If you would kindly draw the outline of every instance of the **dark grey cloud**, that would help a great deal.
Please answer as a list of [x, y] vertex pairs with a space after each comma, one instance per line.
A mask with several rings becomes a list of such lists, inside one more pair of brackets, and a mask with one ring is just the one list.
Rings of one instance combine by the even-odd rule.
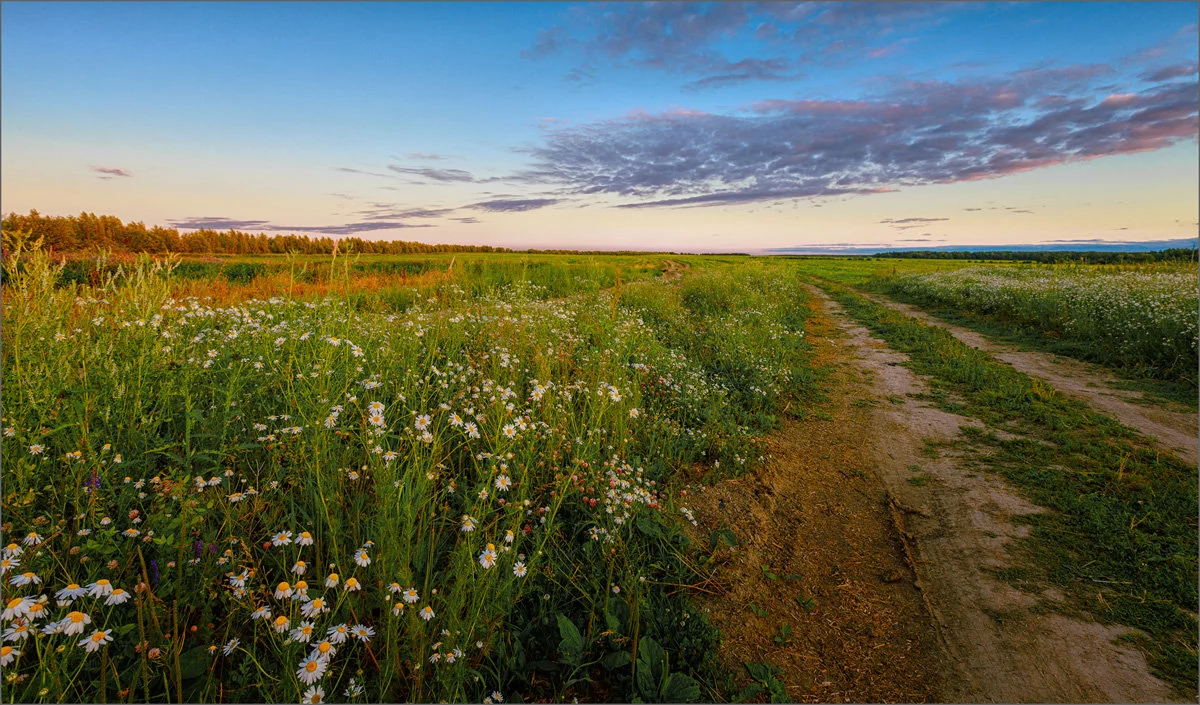
[[457, 169], [439, 169], [427, 167], [404, 167], [397, 165], [388, 165], [388, 169], [396, 173], [416, 175], [436, 181], [448, 183], [457, 182], [473, 182], [476, 178], [468, 171]]
[[554, 205], [560, 202], [560, 199], [548, 198], [532, 198], [528, 199], [499, 199], [479, 202], [466, 207], [467, 208], [492, 212], [520, 212], [538, 209]]
[[936, 218], [914, 217], [908, 217], [910, 218], [894, 219], [885, 219], [877, 222], [885, 224], [898, 224], [921, 223], [947, 221], [951, 218], [943, 217]]
[[1191, 62], [1161, 68], [1145, 72], [1140, 76], [1144, 80], [1152, 82], [1162, 82], [1178, 78], [1186, 78], [1197, 74], [1200, 68], [1196, 62]]
[[131, 177], [134, 175], [127, 170], [121, 168], [109, 167], [92, 166], [89, 168], [93, 171], [103, 175], [99, 178], [126, 177]]
[[474, 224], [482, 222], [474, 217], [457, 217], [451, 219], [462, 223], [469, 224]]
[[[626, 3], [597, 3], [569, 8], [559, 23], [540, 32], [522, 56], [536, 58], [565, 53], [579, 54], [586, 62], [606, 61], [610, 63], [701, 76], [684, 87], [695, 90], [751, 81], [796, 79], [804, 76], [799, 67], [812, 63], [823, 64], [884, 57], [898, 51], [915, 37], [903, 36], [933, 25], [949, 14], [963, 10], [963, 3], [885, 2], [634, 2]], [[717, 48], [721, 42], [737, 38], [755, 49], [752, 56], [728, 57]]]
[[454, 211], [450, 208], [402, 208], [392, 204], [378, 203], [372, 203], [369, 208], [355, 212], [366, 221], [407, 219], [423, 219], [440, 218]]
[[878, 193], [908, 186], [976, 180], [1112, 155], [1157, 150], [1196, 136], [1199, 91], [1195, 81], [1160, 83], [1135, 93], [1097, 94], [1095, 85], [1113, 71], [1105, 65], [1033, 68], [1000, 78], [956, 81], [895, 81], [881, 93], [858, 100], [767, 100], [728, 115], [678, 109], [653, 115], [641, 112], [589, 124], [546, 128], [543, 144], [528, 150], [532, 167], [513, 176], [524, 183], [558, 187], [560, 194], [610, 195], [634, 200], [619, 207], [720, 205], [795, 198]]

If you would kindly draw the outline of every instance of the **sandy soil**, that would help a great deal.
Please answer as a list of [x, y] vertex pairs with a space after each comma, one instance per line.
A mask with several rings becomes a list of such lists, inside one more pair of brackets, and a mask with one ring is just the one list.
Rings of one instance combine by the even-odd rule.
[[[1173, 699], [1169, 687], [1151, 675], [1141, 652], [1113, 641], [1127, 630], [1030, 610], [1040, 600], [1056, 596], [1026, 594], [984, 572], [1011, 564], [1004, 545], [1023, 531], [1010, 517], [1045, 510], [1026, 501], [996, 477], [966, 470], [956, 457], [924, 453], [925, 441], [949, 440], [976, 421], [942, 411], [908, 396], [928, 392], [927, 383], [900, 364], [907, 359], [849, 320], [836, 303], [814, 288], [809, 336], [816, 347], [818, 365], [831, 365], [829, 401], [818, 408], [825, 416], [788, 424], [772, 440], [772, 461], [758, 473], [694, 492], [693, 508], [701, 525], [696, 538], [706, 541], [711, 530], [729, 527], [740, 540], [738, 547], [719, 551], [718, 590], [699, 601], [725, 638], [719, 657], [734, 670], [746, 662], [768, 662], [783, 668], [789, 696], [796, 701], [847, 702], [942, 701], [969, 702], [1164, 702]], [[789, 644], [774, 642], [784, 623], [794, 630]], [[811, 598], [811, 611], [796, 603]]]
[[1015, 347], [993, 341], [974, 331], [954, 325], [914, 307], [877, 296], [871, 296], [872, 300], [927, 323], [944, 328], [962, 342], [1008, 363], [1020, 372], [1045, 381], [1061, 393], [1089, 404], [1093, 409], [1112, 416], [1122, 423], [1154, 439], [1163, 447], [1192, 465], [1200, 463], [1200, 446], [1197, 414], [1137, 403], [1144, 395], [1139, 391], [1114, 389], [1113, 384], [1118, 380], [1113, 374], [1100, 366], [1048, 353], [1020, 350]]

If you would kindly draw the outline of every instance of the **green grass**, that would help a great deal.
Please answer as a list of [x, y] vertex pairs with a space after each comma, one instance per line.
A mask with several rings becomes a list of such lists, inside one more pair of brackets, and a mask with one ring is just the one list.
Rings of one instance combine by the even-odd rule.
[[[343, 642], [316, 684], [331, 701], [481, 701], [496, 690], [509, 699], [710, 699], [722, 677], [712, 655], [720, 637], [687, 600], [705, 554], [681, 530], [692, 514], [678, 491], [682, 473], [741, 474], [760, 463], [763, 438], [783, 412], [801, 410], [811, 392], [802, 290], [784, 264], [692, 261], [688, 276], [676, 283], [657, 282], [658, 258], [458, 257], [449, 278], [393, 307], [336, 295], [307, 302], [280, 297], [223, 304], [170, 298], [176, 280], [160, 264], [143, 259], [106, 276], [97, 288], [68, 279], [41, 253], [9, 266], [3, 290], [3, 531], [11, 543], [35, 531], [43, 543], [7, 549], [21, 564], [4, 578], [2, 600], [46, 597], [47, 623], [79, 610], [92, 620], [81, 635], [38, 634], [18, 644], [21, 654], [5, 667], [6, 695], [25, 702], [202, 701], [283, 702], [305, 695], [296, 668], [330, 627], [364, 625], [375, 635]], [[59, 607], [54, 595], [72, 582], [86, 587], [103, 578], [132, 596], [123, 605], [85, 596]], [[302, 579], [330, 611], [306, 616], [303, 601], [274, 597], [282, 581], [295, 590]], [[77, 643], [98, 629], [111, 631], [112, 642], [91, 654]], [[319, 635], [307, 644], [288, 636], [308, 618]], [[8, 578], [27, 570], [41, 583], [15, 586]], [[410, 603], [391, 590], [391, 584], [419, 593]], [[271, 626], [278, 616], [290, 620], [284, 633]], [[289, 544], [272, 545], [283, 531], [293, 532]], [[251, 617], [266, 606], [271, 619]]]
[[832, 281], [817, 280], [848, 312], [900, 352], [908, 353], [912, 371], [929, 377], [934, 393], [953, 393], [963, 400], [959, 413], [978, 418], [989, 426], [1020, 436], [1008, 441], [978, 429], [964, 428], [962, 443], [971, 451], [974, 463], [1004, 477], [1035, 503], [1054, 511], [1019, 518], [1031, 526], [1030, 537], [1017, 543], [1016, 553], [1024, 558], [1019, 580], [1056, 586], [1069, 596], [1067, 611], [1140, 629], [1150, 637], [1136, 641], [1146, 652], [1153, 670], [1188, 698], [1197, 693], [1197, 481], [1195, 468], [1156, 452], [1148, 442], [1125, 427], [952, 337], [949, 333], [888, 309]]

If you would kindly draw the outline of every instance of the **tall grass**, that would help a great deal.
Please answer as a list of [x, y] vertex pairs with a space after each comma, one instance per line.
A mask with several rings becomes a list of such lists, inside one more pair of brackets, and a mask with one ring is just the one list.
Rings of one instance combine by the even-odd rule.
[[[16, 701], [436, 701], [590, 697], [674, 701], [700, 698], [717, 636], [688, 605], [685, 586], [697, 579], [690, 547], [679, 526], [691, 516], [675, 485], [679, 471], [699, 465], [733, 473], [754, 465], [771, 414], [799, 404], [806, 367], [801, 307], [779, 295], [800, 296], [779, 269], [706, 274], [682, 288], [647, 282], [609, 291], [602, 265], [551, 292], [529, 280], [480, 273], [484, 283], [469, 290], [470, 274], [407, 302], [403, 313], [358, 311], [344, 295], [307, 302], [281, 296], [218, 304], [198, 296], [177, 298], [168, 268], [147, 259], [91, 287], [61, 279], [61, 264], [9, 242], [3, 307], [4, 627], [14, 635], [2, 653], [7, 696]], [[773, 342], [749, 355], [753, 336]]]

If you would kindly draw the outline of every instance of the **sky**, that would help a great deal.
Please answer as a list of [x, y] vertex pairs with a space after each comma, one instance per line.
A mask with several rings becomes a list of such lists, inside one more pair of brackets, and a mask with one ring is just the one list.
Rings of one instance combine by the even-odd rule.
[[187, 230], [201, 228], [535, 248], [768, 252], [794, 249], [899, 248], [1196, 239], [1198, 211], [1198, 4], [1185, 2], [687, 3], [5, 2], [0, 5], [0, 211], [64, 215], [91, 212]]

